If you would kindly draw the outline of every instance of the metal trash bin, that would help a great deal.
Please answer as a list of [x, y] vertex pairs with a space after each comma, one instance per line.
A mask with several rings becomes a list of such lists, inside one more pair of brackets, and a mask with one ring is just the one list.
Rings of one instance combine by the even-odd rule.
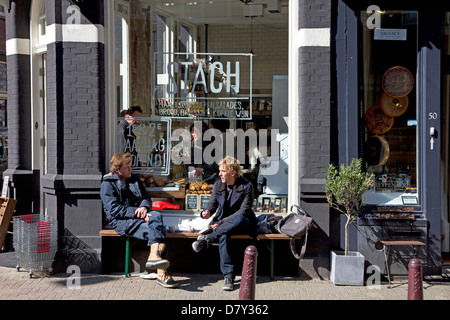
[[17, 272], [21, 268], [28, 270], [30, 279], [34, 272], [43, 272], [47, 271], [50, 275], [53, 271], [52, 266], [57, 249], [57, 221], [55, 219], [38, 214], [27, 214], [13, 217], [13, 244], [17, 259]]

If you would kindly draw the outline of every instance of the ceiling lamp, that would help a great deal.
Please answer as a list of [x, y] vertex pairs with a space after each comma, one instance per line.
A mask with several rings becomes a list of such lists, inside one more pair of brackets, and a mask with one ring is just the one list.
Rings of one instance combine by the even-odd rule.
[[254, 1], [252, 0], [239, 0], [245, 4], [252, 2]]

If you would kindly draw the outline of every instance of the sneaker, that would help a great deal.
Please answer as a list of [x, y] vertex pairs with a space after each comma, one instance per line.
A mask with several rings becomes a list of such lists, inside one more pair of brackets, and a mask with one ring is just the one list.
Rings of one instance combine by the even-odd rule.
[[234, 282], [232, 278], [227, 277], [225, 278], [224, 279], [223, 290], [226, 291], [232, 291], [234, 288]]
[[209, 240], [207, 236], [205, 235], [200, 235], [195, 242], [192, 243], [192, 248], [194, 252], [199, 252], [208, 244]]
[[157, 274], [153, 272], [151, 273], [149, 273], [140, 275], [141, 278], [143, 279], [156, 280], [157, 278]]

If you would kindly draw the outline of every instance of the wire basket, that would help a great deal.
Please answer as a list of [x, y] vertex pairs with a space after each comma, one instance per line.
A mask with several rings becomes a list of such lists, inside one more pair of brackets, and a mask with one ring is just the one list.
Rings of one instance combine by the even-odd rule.
[[14, 249], [16, 253], [17, 261], [17, 270], [23, 268], [29, 271], [30, 278], [34, 272], [53, 272], [52, 265], [57, 249], [57, 220], [38, 214], [29, 214], [13, 217], [13, 226], [14, 230], [13, 235]]

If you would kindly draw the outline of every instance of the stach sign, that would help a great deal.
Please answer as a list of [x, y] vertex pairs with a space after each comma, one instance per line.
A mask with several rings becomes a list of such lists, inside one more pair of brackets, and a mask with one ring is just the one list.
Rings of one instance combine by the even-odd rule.
[[[167, 53], [155, 52], [154, 57], [154, 81], [155, 85], [153, 98], [154, 106], [154, 116], [181, 118], [209, 119], [222, 118], [248, 120], [252, 118], [251, 110], [252, 94], [252, 54], [216, 53]], [[240, 94], [240, 87], [248, 88], [249, 95]]]

